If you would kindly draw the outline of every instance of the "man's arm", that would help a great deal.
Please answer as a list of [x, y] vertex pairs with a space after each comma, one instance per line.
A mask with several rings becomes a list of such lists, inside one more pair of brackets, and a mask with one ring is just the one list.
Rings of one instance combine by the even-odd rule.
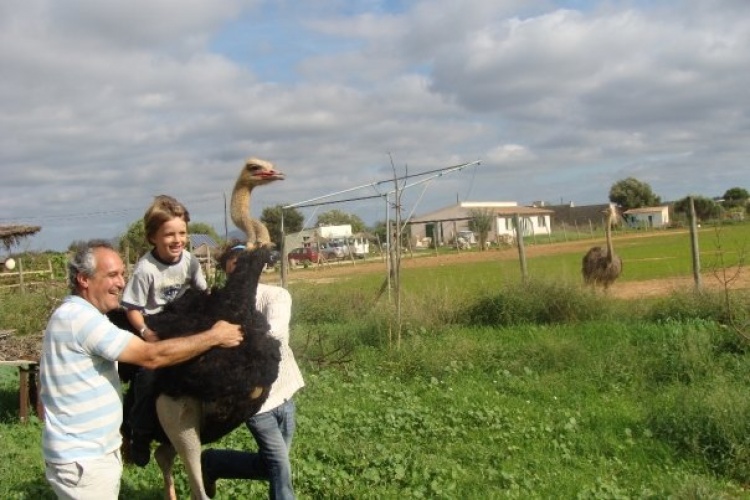
[[139, 365], [151, 369], [174, 365], [192, 358], [214, 347], [234, 347], [240, 344], [243, 336], [239, 325], [231, 324], [225, 321], [218, 321], [211, 329], [201, 333], [184, 337], [170, 339], [154, 342], [146, 342], [134, 335], [118, 358], [118, 361]]

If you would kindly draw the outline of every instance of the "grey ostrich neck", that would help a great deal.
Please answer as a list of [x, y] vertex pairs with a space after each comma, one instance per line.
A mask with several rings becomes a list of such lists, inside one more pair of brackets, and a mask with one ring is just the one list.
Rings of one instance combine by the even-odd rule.
[[238, 180], [234, 187], [231, 200], [230, 209], [231, 218], [234, 224], [245, 233], [247, 248], [254, 248], [257, 246], [265, 246], [270, 244], [270, 236], [268, 230], [262, 222], [250, 216], [250, 204], [251, 194], [253, 187], [242, 183]]

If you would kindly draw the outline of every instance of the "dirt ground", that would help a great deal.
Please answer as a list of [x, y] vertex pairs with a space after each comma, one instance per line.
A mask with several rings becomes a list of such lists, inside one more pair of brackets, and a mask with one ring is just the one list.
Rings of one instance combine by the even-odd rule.
[[42, 334], [36, 335], [29, 335], [19, 336], [11, 331], [0, 331], [0, 361], [14, 361], [21, 360], [38, 361], [40, 357], [42, 338]]

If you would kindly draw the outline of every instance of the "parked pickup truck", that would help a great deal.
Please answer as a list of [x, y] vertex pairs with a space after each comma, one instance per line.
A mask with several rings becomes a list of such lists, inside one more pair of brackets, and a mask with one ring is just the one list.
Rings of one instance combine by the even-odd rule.
[[320, 260], [318, 251], [311, 247], [299, 247], [291, 250], [288, 254], [287, 258], [290, 265], [294, 266], [298, 264], [305, 264], [316, 263]]

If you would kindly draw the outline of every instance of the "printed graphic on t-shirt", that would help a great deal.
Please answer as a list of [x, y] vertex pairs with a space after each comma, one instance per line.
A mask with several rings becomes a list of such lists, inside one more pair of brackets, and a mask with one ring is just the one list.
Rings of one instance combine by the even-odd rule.
[[177, 298], [178, 298], [182, 289], [182, 284], [174, 284], [172, 285], [164, 286], [161, 290], [161, 297], [164, 302], [167, 303], [171, 302]]

